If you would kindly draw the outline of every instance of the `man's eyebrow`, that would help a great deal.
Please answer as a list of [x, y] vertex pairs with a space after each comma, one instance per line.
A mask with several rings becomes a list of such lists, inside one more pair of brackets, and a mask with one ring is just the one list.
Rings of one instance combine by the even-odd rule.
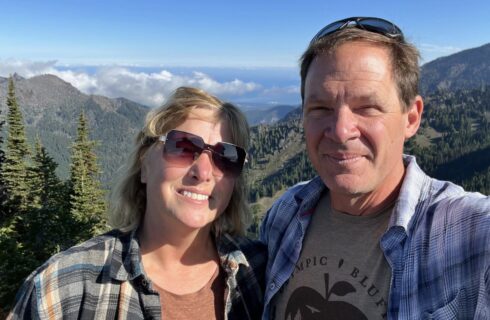
[[356, 101], [364, 102], [366, 101], [370, 103], [379, 103], [381, 98], [376, 94], [362, 94], [358, 95], [353, 95], [350, 97], [347, 98]]
[[[360, 91], [355, 90], [348, 93], [342, 100], [345, 101], [359, 101], [364, 102], [366, 101], [370, 103], [380, 103], [381, 99], [380, 95], [374, 90], [358, 90]], [[308, 105], [315, 104], [324, 104], [331, 103], [335, 98], [327, 92], [323, 95], [313, 94], [304, 98], [305, 105], [310, 104]]]
[[313, 104], [324, 103], [329, 101], [328, 95], [323, 95], [311, 94], [313, 95], [306, 96], [305, 99], [305, 103]]

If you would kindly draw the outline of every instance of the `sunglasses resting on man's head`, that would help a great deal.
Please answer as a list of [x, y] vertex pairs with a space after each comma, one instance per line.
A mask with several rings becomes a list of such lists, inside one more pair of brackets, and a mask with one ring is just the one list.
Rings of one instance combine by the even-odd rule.
[[239, 176], [246, 161], [246, 151], [242, 148], [233, 144], [224, 142], [219, 142], [214, 145], [206, 144], [201, 137], [191, 133], [177, 130], [171, 130], [165, 135], [160, 136], [151, 140], [156, 140], [164, 142], [163, 153], [164, 159], [173, 165], [185, 167], [192, 165], [197, 158], [205, 151], [209, 151], [214, 165], [219, 175], [226, 175], [231, 177], [235, 177]]
[[403, 41], [403, 34], [400, 28], [393, 23], [387, 20], [379, 18], [373, 17], [352, 17], [350, 18], [342, 19], [329, 24], [323, 28], [315, 35], [311, 41], [313, 43], [324, 37], [343, 29], [347, 27], [353, 27], [364, 30], [380, 34], [392, 38], [401, 39], [399, 40]]

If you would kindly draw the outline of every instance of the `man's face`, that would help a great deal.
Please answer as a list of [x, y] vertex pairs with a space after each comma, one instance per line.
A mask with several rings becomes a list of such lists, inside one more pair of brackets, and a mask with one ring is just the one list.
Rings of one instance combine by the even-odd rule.
[[304, 127], [308, 154], [313, 165], [329, 189], [333, 197], [337, 196], [349, 198], [367, 195], [379, 199], [386, 198], [398, 185], [403, 177], [404, 171], [402, 156], [404, 141], [416, 133], [420, 120], [422, 109], [421, 97], [417, 97], [408, 112], [404, 112], [398, 96], [397, 88], [392, 75], [389, 53], [387, 49], [364, 42], [351, 42], [339, 46], [332, 54], [317, 56], [310, 66], [305, 82], [305, 96], [303, 109], [304, 117]]

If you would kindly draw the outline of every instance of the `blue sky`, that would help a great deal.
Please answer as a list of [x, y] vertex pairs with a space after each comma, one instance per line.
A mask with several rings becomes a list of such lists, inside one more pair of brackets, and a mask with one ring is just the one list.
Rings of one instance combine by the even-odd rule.
[[[3, 1], [0, 12], [0, 77], [15, 72], [27, 77], [45, 73], [54, 73], [86, 93], [104, 94], [113, 97], [122, 95], [147, 105], [158, 105], [176, 85], [196, 85], [235, 101], [269, 103], [293, 103], [298, 100], [297, 61], [312, 36], [327, 23], [350, 16], [379, 16], [395, 22], [404, 32], [407, 38], [418, 46], [425, 62], [465, 49], [479, 46], [490, 42], [490, 0], [470, 1], [394, 1], [262, 0], [236, 1], [126, 1], [63, 0], [35, 1]], [[117, 78], [117, 88], [109, 86], [109, 77]], [[145, 89], [138, 95], [134, 87]]]

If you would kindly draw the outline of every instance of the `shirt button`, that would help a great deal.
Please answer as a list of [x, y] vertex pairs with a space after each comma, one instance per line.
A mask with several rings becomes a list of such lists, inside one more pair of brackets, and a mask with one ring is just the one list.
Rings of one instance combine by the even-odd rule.
[[276, 286], [275, 283], [271, 283], [269, 287], [272, 291]]

